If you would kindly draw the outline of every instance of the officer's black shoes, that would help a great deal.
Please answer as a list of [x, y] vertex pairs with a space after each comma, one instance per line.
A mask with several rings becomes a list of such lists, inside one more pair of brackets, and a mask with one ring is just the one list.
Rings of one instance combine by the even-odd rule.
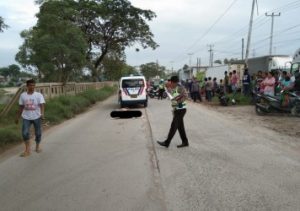
[[169, 145], [166, 141], [160, 142], [162, 141], [157, 141], [158, 144], [167, 148], [169, 147]]
[[187, 143], [183, 144], [177, 145], [177, 148], [188, 147], [189, 145], [190, 144]]

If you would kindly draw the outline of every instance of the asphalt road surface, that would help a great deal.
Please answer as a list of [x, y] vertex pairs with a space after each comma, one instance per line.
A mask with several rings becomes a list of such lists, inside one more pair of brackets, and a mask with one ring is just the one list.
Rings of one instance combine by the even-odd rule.
[[0, 158], [0, 210], [165, 210], [300, 210], [300, 138], [283, 135], [271, 130], [257, 126], [252, 126], [242, 118], [238, 120], [198, 104], [188, 103], [188, 110], [185, 120], [187, 133], [190, 143], [190, 147], [179, 149], [175, 146], [181, 142], [177, 133], [168, 149], [157, 145], [155, 140], [164, 140], [169, 129], [172, 117], [170, 102], [166, 100], [151, 100], [147, 109], [140, 108], [144, 117], [133, 119], [110, 119], [109, 112], [117, 107], [115, 96], [106, 101], [98, 104], [85, 113], [45, 132], [43, 139], [43, 152], [39, 154], [33, 153], [29, 158], [20, 158], [16, 152], [21, 152], [21, 145]]

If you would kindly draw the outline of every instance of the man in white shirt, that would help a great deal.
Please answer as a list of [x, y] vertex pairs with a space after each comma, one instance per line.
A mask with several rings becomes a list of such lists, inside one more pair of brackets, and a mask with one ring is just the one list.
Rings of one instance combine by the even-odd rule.
[[43, 96], [40, 92], [35, 92], [35, 81], [33, 79], [26, 81], [27, 91], [22, 93], [19, 99], [19, 109], [16, 120], [16, 124], [18, 124], [19, 119], [22, 115], [22, 136], [24, 141], [25, 147], [25, 151], [19, 156], [25, 157], [30, 155], [30, 127], [32, 123], [34, 125], [35, 133], [36, 148], [35, 150], [37, 153], [41, 152], [40, 144], [41, 140], [42, 130], [42, 126], [41, 128], [42, 121], [41, 121], [44, 117], [44, 107], [45, 101]]

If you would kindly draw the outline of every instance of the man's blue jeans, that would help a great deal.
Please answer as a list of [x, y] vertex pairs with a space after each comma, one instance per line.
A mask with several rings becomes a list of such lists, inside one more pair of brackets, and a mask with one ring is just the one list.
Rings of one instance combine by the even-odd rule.
[[23, 139], [25, 142], [29, 141], [30, 137], [30, 127], [32, 123], [34, 125], [35, 133], [35, 140], [37, 144], [39, 144], [41, 140], [42, 129], [41, 128], [41, 120], [39, 117], [38, 119], [32, 120], [23, 119], [22, 129], [22, 133]]

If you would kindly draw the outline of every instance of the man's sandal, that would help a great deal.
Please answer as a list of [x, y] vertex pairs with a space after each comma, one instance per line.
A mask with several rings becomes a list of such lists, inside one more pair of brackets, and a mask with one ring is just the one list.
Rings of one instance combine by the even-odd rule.
[[26, 157], [30, 155], [30, 152], [24, 152], [20, 154], [20, 157]]
[[37, 153], [41, 153], [42, 151], [42, 149], [36, 149], [35, 152]]

